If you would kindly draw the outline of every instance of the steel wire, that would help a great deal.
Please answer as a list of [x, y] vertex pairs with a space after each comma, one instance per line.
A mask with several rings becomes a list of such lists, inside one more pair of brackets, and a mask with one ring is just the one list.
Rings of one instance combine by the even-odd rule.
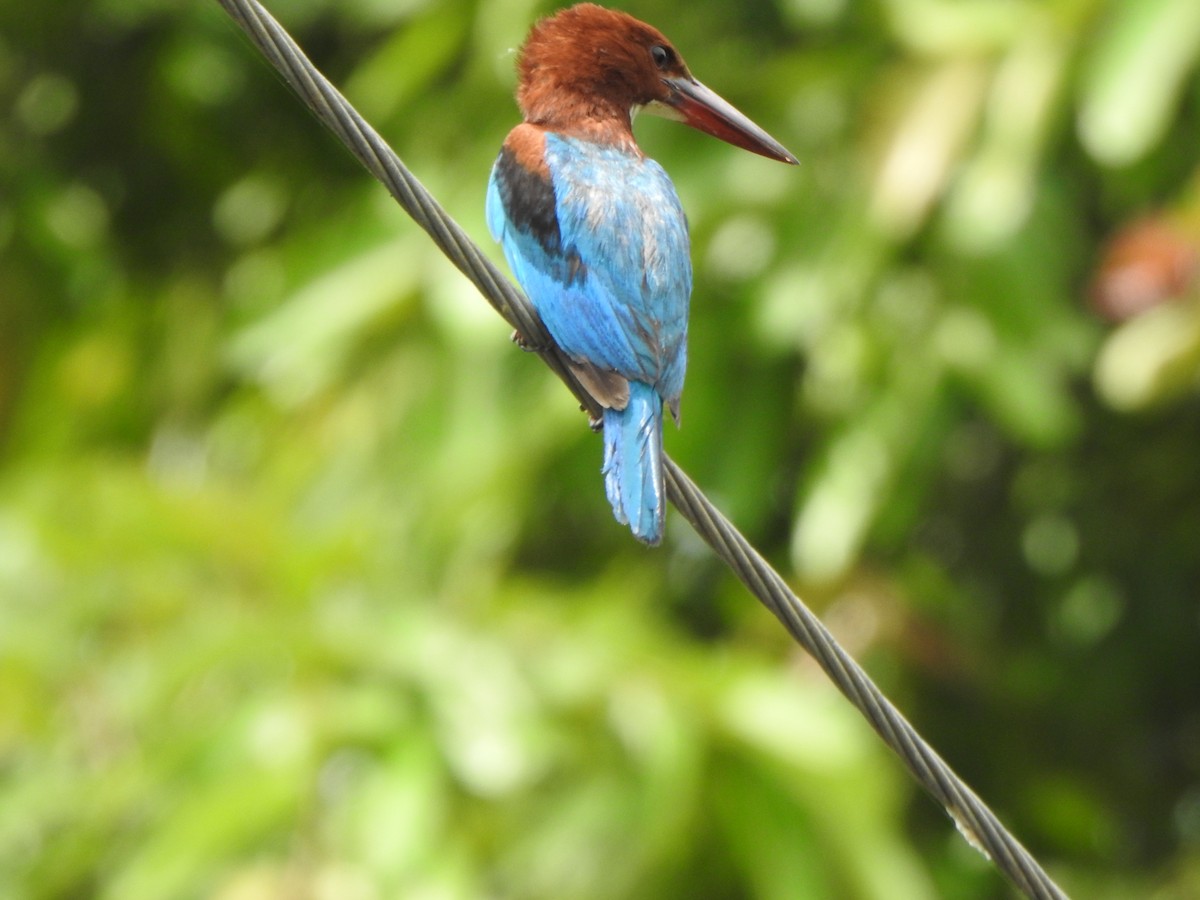
[[[1036, 900], [1056, 900], [1067, 896], [987, 806], [919, 734], [786, 583], [670, 457], [664, 459], [668, 498], [694, 529], [815, 660], [909, 770], [915, 780], [941, 804], [968, 842], [987, 857], [1019, 891]], [[392, 196], [533, 350], [559, 375], [589, 414], [598, 417], [600, 408], [576, 380], [526, 297], [500, 272], [412, 174], [380, 136], [312, 64], [285, 30], [256, 0], [217, 0], [305, 103], [371, 173], [386, 186]]]

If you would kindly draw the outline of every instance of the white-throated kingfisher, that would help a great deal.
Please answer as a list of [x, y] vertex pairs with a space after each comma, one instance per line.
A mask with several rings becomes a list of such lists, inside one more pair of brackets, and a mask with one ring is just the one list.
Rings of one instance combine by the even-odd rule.
[[639, 149], [632, 132], [632, 117], [641, 109], [675, 119], [735, 145], [773, 159], [793, 164], [798, 161], [780, 144], [692, 76], [677, 51], [658, 30], [624, 13], [583, 2], [535, 24], [519, 54], [517, 99], [524, 119], [508, 136], [492, 171], [487, 196], [487, 221], [514, 274], [583, 385], [603, 409], [604, 485], [616, 518], [648, 545], [660, 543], [664, 519], [662, 424], [664, 403], [677, 422], [686, 364], [686, 335], [692, 278], [687, 221], [673, 185], [662, 168]]

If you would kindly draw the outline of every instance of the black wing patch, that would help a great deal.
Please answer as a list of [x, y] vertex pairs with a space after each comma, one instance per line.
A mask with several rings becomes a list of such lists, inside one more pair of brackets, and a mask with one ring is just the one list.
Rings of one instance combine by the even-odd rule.
[[562, 256], [561, 236], [556, 209], [556, 200], [553, 185], [549, 178], [529, 170], [519, 163], [512, 150], [506, 146], [501, 152], [496, 165], [497, 182], [504, 210], [513, 227], [535, 238], [548, 255], [555, 257]]

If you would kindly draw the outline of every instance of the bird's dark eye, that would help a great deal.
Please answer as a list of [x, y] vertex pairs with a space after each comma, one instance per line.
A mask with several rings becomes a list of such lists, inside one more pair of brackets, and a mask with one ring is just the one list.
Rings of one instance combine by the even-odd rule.
[[674, 52], [671, 48], [660, 45], [655, 45], [650, 48], [651, 56], [656, 66], [661, 70], [665, 70], [671, 67], [675, 63], [676, 57]]

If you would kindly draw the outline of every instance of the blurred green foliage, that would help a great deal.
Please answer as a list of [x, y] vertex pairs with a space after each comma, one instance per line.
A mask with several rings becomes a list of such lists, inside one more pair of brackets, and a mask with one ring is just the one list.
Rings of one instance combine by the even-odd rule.
[[[599, 444], [554, 378], [508, 343], [505, 326], [289, 94], [212, 1], [76, 0], [0, 10], [0, 364], [0, 896], [40, 898], [223, 898], [999, 897], [1009, 893], [816, 670], [674, 516], [664, 549], [649, 553], [610, 518], [599, 475]], [[790, 578], [916, 723], [1076, 896], [1200, 895], [1200, 313], [1193, 273], [1200, 218], [1193, 179], [1200, 139], [1200, 6], [1193, 0], [784, 0], [738, 3], [631, 0], [628, 10], [664, 28], [701, 78], [788, 144], [804, 164], [788, 170], [662, 121], [638, 121], [641, 141], [675, 178], [692, 222], [697, 279], [683, 429], [667, 435], [668, 449]], [[515, 113], [511, 52], [544, 5], [503, 0], [281, 0], [269, 6], [457, 218], [489, 249], [481, 208], [488, 167]], [[1151, 212], [1179, 238], [1169, 298], [1147, 291], [1155, 266], [1101, 268], [1103, 241]], [[1108, 324], [1089, 311], [1087, 297], [1127, 296], [1131, 282], [1149, 311]]]

